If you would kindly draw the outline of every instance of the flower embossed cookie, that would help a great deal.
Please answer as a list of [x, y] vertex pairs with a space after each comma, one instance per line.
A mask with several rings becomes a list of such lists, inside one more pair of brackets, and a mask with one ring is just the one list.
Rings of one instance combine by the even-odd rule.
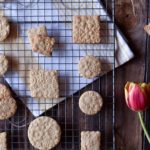
[[15, 113], [17, 109], [16, 101], [11, 97], [3, 97], [5, 98], [1, 98], [0, 101], [0, 120], [4, 120], [9, 118], [13, 116]]
[[101, 63], [99, 59], [94, 56], [90, 55], [89, 55], [82, 57], [79, 62], [78, 66], [79, 72], [80, 75], [84, 77], [89, 79], [92, 78], [96, 77], [97, 76], [101, 73]]
[[30, 123], [28, 130], [28, 137], [31, 144], [36, 148], [40, 150], [49, 150], [55, 147], [60, 141], [61, 135], [61, 131], [60, 127], [57, 122], [53, 119], [49, 117], [43, 116], [38, 118], [37, 118]]
[[86, 91], [88, 92], [84, 92], [81, 96], [79, 100], [79, 106], [82, 112], [88, 115], [94, 115], [100, 111], [102, 107], [103, 103], [102, 96], [101, 98], [100, 94], [94, 91]]

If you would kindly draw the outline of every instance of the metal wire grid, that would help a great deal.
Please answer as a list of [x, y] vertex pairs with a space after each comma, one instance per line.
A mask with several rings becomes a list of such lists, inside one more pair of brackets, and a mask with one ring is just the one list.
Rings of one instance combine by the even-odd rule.
[[[14, 82], [20, 80], [16, 77], [12, 76], [14, 71], [21, 71], [16, 68], [17, 63], [14, 63], [13, 54], [16, 50], [18, 54], [18, 59], [22, 59], [22, 64], [28, 63], [23, 60], [30, 58], [26, 55], [21, 54], [30, 53], [34, 57], [36, 57], [38, 61], [36, 62], [29, 62], [34, 68], [34, 65], [38, 66], [42, 64], [39, 60], [43, 59], [44, 69], [47, 69], [46, 65], [49, 65], [51, 69], [55, 69], [56, 58], [54, 54], [52, 57], [54, 58], [50, 62], [46, 62], [46, 57], [39, 55], [33, 55], [31, 50], [26, 49], [26, 46], [30, 44], [27, 39], [26, 30], [34, 26], [41, 24], [46, 24], [48, 29], [49, 35], [54, 36], [57, 40], [55, 51], [59, 51], [65, 49], [69, 51], [75, 56], [73, 58], [71, 55], [71, 64], [75, 64], [73, 62], [76, 57], [79, 58], [83, 56], [83, 54], [79, 53], [79, 56], [76, 56], [76, 48], [77, 48], [82, 52], [83, 49], [87, 54], [90, 49], [96, 56], [94, 45], [90, 46], [91, 47], [86, 46], [83, 48], [81, 44], [74, 49], [75, 44], [73, 44], [71, 40], [69, 43], [67, 37], [71, 37], [72, 35], [67, 35], [71, 30], [71, 19], [74, 14], [73, 11], [75, 8], [80, 15], [82, 10], [86, 15], [90, 9], [88, 6], [89, 2], [76, 2], [80, 7], [82, 3], [84, 3], [84, 8], [77, 7], [73, 8], [73, 2], [68, 1], [59, 1], [63, 4], [70, 4], [66, 6], [57, 10], [58, 12], [62, 10], [66, 13], [60, 15], [59, 13], [55, 16], [53, 11], [51, 14], [47, 14], [48, 9], [54, 10], [53, 5], [55, 1], [50, 2], [46, 0], [43, 2], [42, 0], [37, 3], [30, 1], [21, 1], [11, 2], [6, 0], [6, 2], [2, 4], [5, 10], [10, 9], [9, 14], [5, 15], [10, 18], [12, 25], [11, 24], [14, 33], [14, 27], [16, 27], [16, 37], [21, 37], [25, 40], [20, 42], [18, 38], [15, 42], [11, 39], [7, 42], [2, 43], [4, 46], [4, 52], [7, 56], [9, 52], [9, 61], [11, 66], [8, 73], [6, 77], [11, 79], [13, 86], [13, 91], [15, 86], [19, 90], [15, 90], [14, 96], [18, 103], [18, 111], [14, 117], [10, 119], [5, 121], [1, 121], [0, 127], [0, 131], [7, 131], [8, 133], [9, 144], [8, 145], [11, 150], [30, 150], [34, 149], [30, 144], [27, 138], [27, 128], [30, 121], [34, 119], [33, 115], [31, 113], [26, 106], [27, 104], [26, 98], [28, 98], [29, 94], [27, 90], [22, 90], [22, 84], [18, 82]], [[58, 52], [59, 58], [57, 62], [60, 66], [59, 66], [58, 70], [63, 71], [65, 75], [63, 79], [64, 80], [60, 79], [60, 84], [64, 85], [61, 91], [62, 91], [61, 96], [67, 97], [64, 101], [51, 108], [42, 115], [47, 115], [52, 117], [56, 119], [60, 125], [62, 129], [62, 139], [60, 143], [55, 149], [65, 149], [63, 150], [72, 149], [80, 150], [80, 132], [84, 130], [97, 130], [101, 131], [102, 135], [102, 149], [108, 150], [111, 149], [115, 149], [114, 124], [115, 119], [114, 112], [114, 70], [115, 60], [114, 56], [115, 50], [115, 40], [112, 42], [108, 42], [111, 35], [105, 34], [101, 37], [106, 39], [104, 44], [108, 45], [104, 48], [100, 47], [99, 51], [105, 52], [105, 55], [98, 56], [102, 59], [103, 57], [111, 59], [111, 63], [113, 71], [100, 78], [93, 82], [89, 85], [84, 88], [81, 87], [86, 85], [88, 81], [86, 80], [83, 81], [80, 77], [77, 83], [72, 81], [72, 85], [77, 84], [82, 89], [78, 93], [74, 88], [71, 95], [69, 97], [67, 90], [68, 85], [67, 82], [69, 76], [67, 76], [67, 71], [71, 72], [71, 76], [73, 74], [74, 68], [68, 69], [69, 62], [66, 62], [68, 57], [70, 58], [70, 56], [64, 56], [65, 60], [61, 63], [61, 58], [62, 56], [60, 52]], [[100, 92], [104, 100], [104, 106], [100, 114], [93, 116], [88, 116], [84, 114], [79, 110], [78, 105], [78, 100], [80, 96], [83, 92], [88, 90], [94, 90]], [[115, 33], [114, 20], [114, 1], [113, 0], [105, 2], [107, 10], [108, 5], [110, 5], [113, 11], [112, 20], [110, 20], [103, 22], [105, 25], [112, 24], [112, 32]], [[93, 10], [96, 9], [100, 12], [102, 8], [94, 8], [94, 0], [91, 0], [92, 8], [91, 15], [93, 15]], [[25, 68], [21, 70], [26, 74], [30, 68]], [[105, 71], [108, 71], [107, 65], [108, 63], [104, 62], [103, 65], [104, 67], [106, 64]], [[63, 62], [66, 68], [61, 70], [61, 65]], [[41, 105], [45, 106], [46, 111], [47, 100]], [[105, 28], [101, 28], [106, 33], [110, 32]], [[67, 44], [72, 44], [71, 45], [71, 49], [67, 49]], [[71, 10], [71, 14], [69, 16], [66, 9]], [[58, 38], [61, 36], [64, 40], [63, 42]], [[104, 15], [101, 17], [107, 18], [109, 15]], [[58, 35], [62, 30], [64, 35]], [[9, 44], [11, 50], [10, 52], [7, 48]], [[34, 105], [31, 101], [33, 108], [31, 109], [35, 111]], [[114, 39], [115, 34], [111, 34], [112, 38]], [[66, 28], [61, 28], [64, 23]], [[3, 82], [7, 85], [7, 80]], [[23, 96], [19, 93], [23, 91]], [[44, 4], [44, 7], [41, 7], [41, 4]], [[14, 11], [18, 12], [14, 15]], [[31, 12], [29, 16], [27, 12]], [[69, 6], [72, 8], [66, 8]], [[28, 79], [28, 76], [24, 77]], [[35, 15], [35, 10], [37, 14]], [[23, 12], [23, 14], [19, 12]], [[54, 103], [53, 101], [50, 103]]]

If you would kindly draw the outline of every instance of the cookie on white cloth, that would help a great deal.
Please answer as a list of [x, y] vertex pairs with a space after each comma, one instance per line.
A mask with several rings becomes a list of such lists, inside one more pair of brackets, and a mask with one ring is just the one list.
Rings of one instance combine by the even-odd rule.
[[101, 73], [101, 64], [100, 60], [96, 57], [91, 55], [87, 55], [87, 56], [82, 57], [79, 62], [78, 66], [79, 72], [79, 74], [84, 77], [89, 79], [92, 78], [96, 77], [97, 76]]
[[2, 132], [1, 134], [0, 132], [0, 150], [7, 150], [7, 133], [6, 132]]
[[3, 84], [0, 83], [0, 99], [7, 97], [11, 97], [11, 93], [9, 89]]
[[10, 25], [6, 17], [0, 16], [0, 42], [4, 41], [8, 36], [10, 32]]
[[89, 44], [100, 43], [100, 16], [73, 16], [73, 41], [74, 43], [85, 44]]
[[28, 36], [30, 44], [32, 45], [34, 41], [34, 36], [37, 35], [48, 36], [47, 30], [45, 25], [42, 25], [36, 28], [32, 28], [27, 31]]
[[103, 102], [102, 98], [98, 92], [92, 91], [86, 91], [88, 92], [84, 92], [81, 96], [79, 100], [79, 106], [82, 112], [88, 115], [94, 115], [98, 113], [101, 109], [103, 104]]
[[6, 72], [8, 69], [8, 61], [5, 55], [1, 54], [0, 55], [0, 76], [3, 76]]
[[17, 105], [15, 100], [11, 97], [3, 97], [5, 98], [1, 98], [0, 101], [0, 120], [4, 120], [9, 118], [12, 117], [15, 113], [17, 109]]
[[55, 45], [55, 39], [53, 38], [48, 37], [39, 35], [35, 35], [33, 38], [32, 49], [34, 52], [37, 52], [42, 54], [46, 56], [50, 56], [52, 54], [54, 43]]
[[60, 127], [56, 121], [52, 118], [46, 116], [42, 116], [42, 117], [37, 118], [30, 123], [28, 130], [28, 136], [29, 140], [33, 147], [34, 147], [40, 150], [49, 150], [55, 147], [60, 141], [61, 135], [61, 131]]
[[100, 141], [101, 133], [98, 131], [82, 131], [81, 134], [81, 150], [100, 150]]
[[34, 70], [34, 69], [30, 71], [30, 86], [31, 96], [37, 98], [42, 99], [40, 98], [53, 99], [59, 98], [59, 91], [58, 76], [58, 72], [55, 70], [47, 71], [49, 70]]

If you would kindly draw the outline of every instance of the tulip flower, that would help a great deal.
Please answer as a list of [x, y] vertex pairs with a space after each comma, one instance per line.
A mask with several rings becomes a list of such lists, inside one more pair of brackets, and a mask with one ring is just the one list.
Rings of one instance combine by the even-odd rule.
[[126, 102], [129, 108], [133, 110], [134, 111], [143, 111], [147, 108], [150, 107], [150, 98], [149, 100], [150, 92], [150, 84], [143, 83], [139, 84], [138, 84], [131, 82], [127, 82], [127, 84], [125, 86], [125, 96]]
[[138, 112], [138, 114], [140, 121], [142, 127], [147, 138], [149, 143], [150, 143], [150, 137], [145, 126], [142, 115], [141, 111], [143, 111], [148, 108], [150, 107], [150, 83], [139, 83], [139, 84], [132, 82], [127, 82], [124, 89], [125, 91], [125, 98], [127, 106], [132, 110]]

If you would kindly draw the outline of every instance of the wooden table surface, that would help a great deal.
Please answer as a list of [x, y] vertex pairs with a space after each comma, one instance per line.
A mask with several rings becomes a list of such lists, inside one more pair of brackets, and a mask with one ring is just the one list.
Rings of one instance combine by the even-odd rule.
[[130, 47], [132, 48], [135, 54], [135, 58], [129, 62], [122, 66], [117, 69], [115, 73], [115, 90], [116, 98], [115, 96], [116, 104], [116, 124], [115, 128], [116, 134], [116, 150], [142, 150], [142, 132], [137, 115], [137, 114], [133, 112], [128, 109], [125, 103], [124, 94], [124, 86], [127, 81], [131, 81], [142, 82], [144, 81], [145, 73], [145, 67], [146, 45], [146, 34], [143, 29], [143, 27], [147, 22], [147, 5], [146, 0], [134, 0], [135, 5], [135, 9], [136, 15], [134, 16], [132, 8], [131, 1], [129, 0], [116, 0], [116, 20], [119, 26], [124, 34], [127, 38], [129, 42]]
[[[142, 82], [144, 81], [145, 73], [145, 68], [146, 46], [146, 35], [143, 29], [143, 27], [147, 22], [147, 11], [148, 1], [144, 0], [134, 0], [135, 7], [135, 11], [136, 15], [134, 16], [132, 8], [131, 1], [129, 0], [116, 0], [116, 6], [117, 4], [116, 13], [116, 17], [119, 27], [120, 27], [127, 38], [129, 42], [130, 47], [132, 48], [135, 54], [135, 58], [131, 61], [117, 69], [116, 74], [116, 128], [116, 138], [117, 150], [142, 150], [142, 133], [137, 114], [129, 110], [126, 106], [124, 100], [124, 95], [123, 91], [124, 84], [128, 81]], [[122, 90], [118, 90], [118, 89], [122, 89]]]

